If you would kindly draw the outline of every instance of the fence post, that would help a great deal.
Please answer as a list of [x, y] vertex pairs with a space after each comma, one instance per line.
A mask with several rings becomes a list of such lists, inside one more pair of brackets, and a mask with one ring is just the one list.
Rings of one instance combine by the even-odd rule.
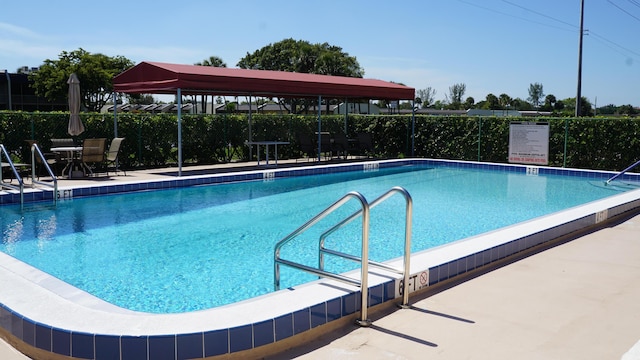
[[478, 117], [478, 140], [478, 156], [477, 161], [480, 162], [481, 160], [481, 139], [482, 117]]
[[565, 127], [564, 144], [563, 163], [563, 168], [566, 168], [567, 151], [568, 133], [568, 118], [565, 118]]

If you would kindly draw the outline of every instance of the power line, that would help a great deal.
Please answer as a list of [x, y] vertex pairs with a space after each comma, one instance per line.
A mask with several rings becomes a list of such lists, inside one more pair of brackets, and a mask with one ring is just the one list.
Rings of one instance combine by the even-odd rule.
[[590, 31], [589, 34], [592, 35], [598, 39], [602, 40], [602, 41], [610, 44], [613, 45], [618, 48], [618, 49], [614, 48], [610, 46], [609, 47], [623, 55], [628, 56], [628, 54], [623, 53], [618, 50], [619, 49], [621, 49], [629, 53], [633, 54], [640, 57], [640, 53], [634, 51], [622, 46], [603, 37], [592, 31]]
[[[572, 31], [565, 28], [563, 28], [545, 23], [538, 22], [533, 20], [507, 13], [496, 10], [463, 0], [458, 0], [458, 1], [468, 5], [476, 7], [487, 11], [492, 12], [511, 17], [521, 20], [540, 25], [554, 28], [565, 31]], [[568, 24], [574, 27], [577, 27], [574, 25]]]
[[607, 2], [614, 6], [628, 15], [637, 20], [640, 21], [640, 18], [637, 17], [626, 10], [613, 2], [614, 1], [608, 0], [607, 1]]
[[518, 4], [516, 4], [506, 0], [501, 0], [504, 2], [510, 5], [520, 8], [524, 10], [535, 14], [555, 21], [575, 28], [577, 26], [576, 25], [569, 23], [565, 21], [554, 18], [550, 16], [533, 10], [525, 7]]
[[[592, 31], [586, 30], [598, 40], [613, 50], [625, 56], [629, 57], [629, 53], [640, 57], [640, 53], [633, 51], [598, 34]], [[578, 26], [531, 9], [507, 0], [502, 0], [503, 2], [518, 8], [549, 19], [571, 27], [577, 30]], [[486, 8], [460, 0], [459, 1], [491, 11], [511, 16], [513, 15], [500, 12], [492, 9]], [[546, 26], [551, 26], [547, 24], [543, 24], [515, 16], [514, 17], [531, 22], [537, 23]], [[631, 2], [640, 7], [640, 2], [637, 0], [628, 0]], [[610, 0], [606, 0], [618, 8], [619, 7]], [[626, 53], [621, 52], [620, 49], [626, 51]], [[607, 45], [607, 43], [614, 46], [614, 47]], [[624, 9], [620, 8], [620, 9], [626, 12]], [[635, 17], [631, 14], [628, 15]]]

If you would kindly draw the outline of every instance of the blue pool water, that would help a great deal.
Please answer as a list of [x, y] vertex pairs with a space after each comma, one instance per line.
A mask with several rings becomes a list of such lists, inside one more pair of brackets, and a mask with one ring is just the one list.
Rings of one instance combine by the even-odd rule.
[[[1, 251], [118, 306], [134, 310], [157, 313], [185, 312], [224, 305], [273, 291], [273, 248], [278, 241], [348, 192], [358, 191], [371, 201], [393, 186], [403, 186], [412, 195], [414, 203], [412, 251], [416, 252], [616, 194], [611, 188], [593, 186], [587, 178], [546, 175], [538, 176], [486, 170], [434, 166], [390, 168], [374, 172], [353, 172], [277, 179], [273, 181], [256, 181], [76, 199], [60, 202], [57, 207], [29, 208], [22, 213], [17, 206], [0, 206]], [[404, 199], [397, 195], [371, 211], [370, 255], [373, 260], [382, 261], [402, 256], [404, 236]], [[358, 209], [360, 204], [353, 200], [282, 251], [282, 257], [314, 266], [317, 262], [317, 238], [322, 231]], [[331, 248], [360, 255], [360, 222], [356, 221], [330, 237], [328, 243]], [[314, 280], [311, 275], [284, 267], [281, 282], [283, 288]], [[344, 271], [352, 269], [357, 265], [332, 258], [326, 265], [329, 271]]]

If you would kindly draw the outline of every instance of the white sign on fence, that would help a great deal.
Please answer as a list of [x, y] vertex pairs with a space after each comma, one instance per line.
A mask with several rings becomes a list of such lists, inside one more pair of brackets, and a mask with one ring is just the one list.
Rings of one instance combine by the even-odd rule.
[[527, 164], [548, 165], [549, 136], [549, 124], [546, 122], [511, 122], [510, 126], [509, 143], [509, 163], [516, 163]]

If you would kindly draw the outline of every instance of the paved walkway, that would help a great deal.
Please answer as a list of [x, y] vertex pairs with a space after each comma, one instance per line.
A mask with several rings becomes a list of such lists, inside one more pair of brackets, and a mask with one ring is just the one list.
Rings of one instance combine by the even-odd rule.
[[[427, 358], [448, 359], [640, 359], [640, 214], [605, 228], [430, 295], [411, 299], [412, 309], [395, 310], [371, 315], [374, 324], [366, 329], [350, 326], [319, 338], [313, 342], [271, 358], [276, 359], [423, 359]], [[0, 339], [0, 360], [28, 359]], [[157, 170], [145, 175], [141, 172], [127, 172], [127, 176], [113, 177], [106, 181], [129, 181], [139, 177], [156, 177]], [[65, 180], [83, 182], [87, 180]]]

